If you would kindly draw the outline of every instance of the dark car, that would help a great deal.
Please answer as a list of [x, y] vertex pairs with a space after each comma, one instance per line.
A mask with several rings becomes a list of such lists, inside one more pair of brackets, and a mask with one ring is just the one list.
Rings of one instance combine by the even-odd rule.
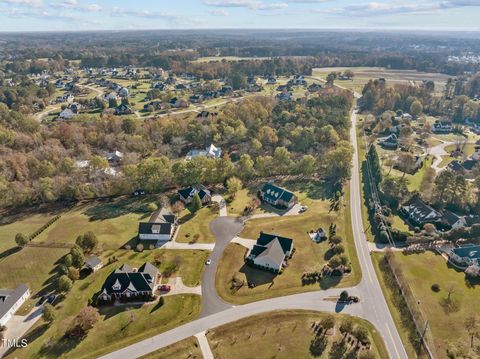
[[145, 195], [145, 191], [142, 189], [138, 189], [132, 192], [133, 197], [134, 196], [140, 196]]
[[42, 306], [40, 305], [44, 304], [48, 297], [44, 295], [44, 297], [43, 295], [37, 303], [36, 306]]
[[47, 299], [47, 303], [52, 305], [55, 301], [57, 297], [57, 295], [52, 294], [48, 296]]

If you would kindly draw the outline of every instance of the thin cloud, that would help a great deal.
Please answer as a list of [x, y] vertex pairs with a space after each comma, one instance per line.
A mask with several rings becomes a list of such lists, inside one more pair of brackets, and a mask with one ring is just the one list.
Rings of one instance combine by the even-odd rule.
[[220, 9], [209, 10], [209, 14], [213, 16], [228, 16], [229, 14], [226, 10]]

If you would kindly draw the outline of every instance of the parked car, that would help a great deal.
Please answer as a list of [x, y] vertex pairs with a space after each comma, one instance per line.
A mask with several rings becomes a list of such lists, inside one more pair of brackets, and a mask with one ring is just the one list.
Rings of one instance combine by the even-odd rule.
[[160, 285], [159, 288], [160, 291], [163, 292], [169, 292], [171, 290], [171, 286], [169, 285]]
[[207, 259], [206, 263], [204, 264], [209, 265], [212, 263], [211, 259]]
[[43, 295], [37, 303], [36, 306], [40, 306], [45, 303], [46, 299], [47, 301], [47, 297], [45, 294], [44, 297]]
[[47, 299], [47, 303], [52, 305], [55, 301], [57, 299], [57, 295], [53, 294], [52, 294], [48, 296]]
[[308, 207], [309, 206], [303, 206], [299, 209], [299, 213], [303, 213], [307, 211]]
[[145, 191], [142, 189], [137, 189], [131, 193], [133, 194], [131, 195], [136, 196], [140, 196], [145, 195]]

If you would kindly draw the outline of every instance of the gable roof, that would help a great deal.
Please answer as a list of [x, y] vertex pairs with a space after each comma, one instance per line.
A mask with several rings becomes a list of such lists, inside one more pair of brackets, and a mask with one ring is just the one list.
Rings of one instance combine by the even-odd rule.
[[480, 246], [478, 245], [467, 245], [458, 248], [454, 248], [453, 251], [455, 254], [462, 258], [476, 259], [480, 259]]
[[102, 264], [102, 262], [100, 258], [96, 256], [92, 256], [86, 260], [85, 265], [92, 268], [97, 266], [101, 264]]
[[277, 241], [280, 245], [284, 253], [286, 253], [292, 249], [293, 244], [293, 240], [289, 238], [285, 237], [282, 237], [274, 234], [260, 233], [260, 235], [256, 243], [257, 246], [267, 246], [272, 242]]
[[294, 193], [282, 188], [275, 185], [273, 183], [267, 182], [262, 187], [261, 191], [264, 197], [270, 202], [275, 202], [281, 199], [287, 203], [289, 203], [291, 199], [295, 196]]
[[109, 294], [121, 294], [126, 291], [135, 292], [148, 292], [153, 290], [155, 284], [155, 280], [159, 270], [150, 263], [144, 263], [137, 272], [133, 272], [130, 266], [124, 264], [118, 269], [112, 272], [106, 280], [102, 288], [102, 292]]
[[29, 289], [25, 284], [20, 284], [16, 289], [12, 290], [8, 290], [0, 289], [0, 319], [4, 317], [10, 310], [19, 300], [23, 296], [27, 293]]
[[278, 240], [273, 240], [263, 247], [265, 249], [255, 256], [257, 257], [255, 258], [267, 258], [280, 266], [284, 260], [286, 255], [286, 253], [283, 248], [281, 244]]
[[418, 223], [436, 222], [440, 220], [441, 216], [439, 212], [438, 212], [430, 206], [425, 203], [419, 198], [415, 198], [408, 204], [402, 207], [406, 213], [407, 212], [411, 219]]
[[443, 215], [443, 219], [451, 226], [452, 226], [458, 222], [458, 221], [462, 221], [463, 223], [463, 218], [452, 212], [447, 210], [445, 210]]
[[207, 195], [210, 195], [210, 191], [204, 186], [200, 184], [192, 186], [188, 187], [179, 190], [178, 192], [181, 196], [182, 197], [186, 199], [188, 198], [192, 198], [197, 192], [201, 200], [202, 199]]
[[467, 226], [470, 227], [475, 224], [480, 224], [480, 216], [476, 215], [468, 215], [470, 216], [465, 216], [464, 219]]

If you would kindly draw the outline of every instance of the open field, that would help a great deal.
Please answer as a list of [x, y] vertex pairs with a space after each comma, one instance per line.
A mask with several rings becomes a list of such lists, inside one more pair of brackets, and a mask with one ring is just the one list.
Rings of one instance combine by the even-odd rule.
[[[56, 319], [49, 327], [41, 321], [26, 336], [30, 338], [28, 347], [12, 354], [17, 357], [48, 358], [72, 357], [79, 358], [89, 358], [98, 356], [153, 335], [173, 328], [196, 318], [200, 310], [200, 297], [195, 295], [178, 295], [165, 297], [165, 304], [161, 306], [156, 302], [139, 306], [105, 307], [101, 309], [101, 319], [81, 342], [77, 342], [62, 338], [70, 322], [80, 309], [86, 306], [90, 298], [100, 290], [105, 280], [112, 271], [125, 262], [134, 267], [151, 258], [145, 258], [139, 253], [124, 260], [121, 256], [119, 262], [108, 265], [99, 271], [75, 282], [73, 287], [64, 300], [56, 305]], [[185, 271], [190, 271], [196, 264], [184, 260]], [[48, 347], [43, 346], [47, 342], [53, 343]], [[199, 258], [203, 258], [202, 253], [197, 253]], [[198, 279], [201, 271], [197, 271]]]
[[[437, 354], [439, 358], [447, 358], [446, 351], [449, 344], [458, 345], [466, 345], [470, 343], [468, 334], [464, 325], [466, 318], [480, 312], [480, 305], [477, 299], [480, 293], [480, 288], [477, 283], [467, 282], [463, 273], [450, 266], [442, 256], [431, 252], [421, 253], [423, 254], [405, 255], [397, 252], [394, 256], [395, 263], [401, 268], [405, 279], [409, 284], [415, 298], [418, 298], [418, 307], [429, 321], [429, 329], [434, 340]], [[453, 305], [449, 306], [445, 305], [445, 300], [448, 296], [448, 291], [453, 288], [451, 296]], [[434, 292], [431, 288], [432, 284], [437, 284], [441, 287], [439, 292]], [[476, 345], [480, 344], [479, 340], [475, 340]]]
[[209, 228], [210, 223], [218, 214], [217, 209], [204, 207], [198, 211], [194, 216], [186, 209], [180, 214], [179, 219], [180, 226], [176, 241], [180, 243], [215, 243], [215, 238]]
[[[353, 239], [348, 231], [350, 223], [346, 215], [346, 205], [342, 202], [339, 212], [329, 211], [330, 202], [323, 200], [306, 198], [305, 188], [299, 195], [299, 202], [309, 206], [307, 212], [297, 216], [286, 216], [254, 219], [248, 221], [240, 236], [243, 238], [256, 239], [261, 231], [278, 234], [286, 237], [293, 238], [296, 251], [288, 266], [280, 275], [247, 266], [244, 262], [244, 257], [247, 249], [239, 244], [228, 244], [216, 274], [216, 287], [221, 297], [230, 302], [240, 304], [262, 299], [324, 288], [340, 285], [344, 286], [357, 284], [361, 274], [356, 268], [356, 260], [354, 248], [348, 245]], [[353, 273], [344, 277], [333, 277], [325, 279], [319, 284], [307, 285], [302, 285], [301, 277], [304, 272], [320, 270], [330, 257], [328, 242], [317, 243], [313, 242], [308, 235], [308, 231], [322, 227], [327, 231], [331, 223], [337, 223], [337, 232], [344, 240], [344, 245], [353, 263]], [[232, 292], [231, 281], [234, 274], [237, 279], [257, 284], [255, 288], [249, 288], [245, 285], [238, 290]]]
[[436, 92], [441, 92], [450, 76], [438, 73], [428, 73], [418, 72], [414, 70], [394, 70], [376, 67], [328, 67], [324, 68], [317, 68], [312, 70], [313, 76], [325, 79], [328, 74], [332, 72], [343, 72], [348, 69], [352, 70], [355, 75], [353, 80], [336, 80], [335, 83], [340, 86], [360, 92], [365, 84], [371, 79], [385, 78], [388, 84], [409, 84], [407, 83], [421, 84], [423, 80], [430, 80], [435, 82], [435, 88]]
[[152, 359], [171, 358], [186, 359], [184, 358], [193, 359], [203, 359], [203, 357], [199, 346], [198, 341], [195, 337], [190, 337], [161, 349], [141, 357], [138, 359]]
[[[288, 311], [276, 311], [254, 316], [210, 330], [207, 335], [213, 354], [218, 359], [237, 359], [247, 358], [266, 359], [275, 358], [279, 359], [302, 358], [316, 358], [309, 351], [310, 342], [314, 337], [312, 329], [312, 323], [321, 321], [327, 315], [318, 312], [295, 310]], [[362, 320], [344, 315], [335, 315], [336, 325], [333, 335], [327, 335], [328, 343], [321, 357], [339, 358], [344, 356], [335, 356], [332, 352], [333, 342], [341, 342], [342, 336], [338, 328], [339, 323], [348, 317], [357, 325], [363, 326], [369, 330], [373, 345], [372, 350], [378, 358], [388, 358], [383, 342], [378, 334], [370, 324]]]

